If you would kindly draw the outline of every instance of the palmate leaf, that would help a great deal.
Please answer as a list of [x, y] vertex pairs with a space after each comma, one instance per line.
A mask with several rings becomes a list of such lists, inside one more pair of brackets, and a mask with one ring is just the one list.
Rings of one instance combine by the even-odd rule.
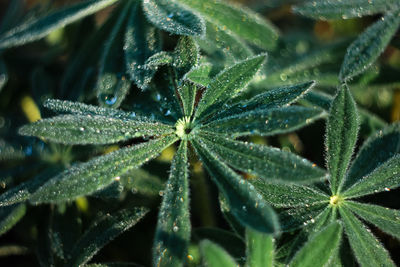
[[[263, 54], [240, 62], [225, 70], [220, 73], [211, 81], [203, 95], [203, 96], [198, 105], [195, 114], [195, 118], [203, 118], [212, 114], [219, 110], [222, 105], [230, 98], [238, 94], [251, 80], [261, 67], [267, 56]], [[218, 108], [212, 105], [217, 103]]]
[[331, 175], [330, 179], [331, 191], [335, 194], [339, 191], [342, 185], [344, 176], [350, 162], [357, 139], [358, 127], [358, 116], [355, 103], [347, 86], [345, 85], [338, 89], [339, 91], [333, 102], [331, 107], [327, 125], [326, 143], [327, 151], [327, 166]]
[[265, 233], [277, 233], [279, 230], [279, 225], [275, 214], [271, 208], [251, 184], [238, 175], [231, 169], [216, 155], [207, 148], [206, 144], [200, 141], [192, 140], [191, 142], [194, 146], [201, 159], [212, 178], [226, 199], [231, 212], [242, 224], [258, 231]]
[[6, 66], [2, 58], [0, 56], [0, 92], [7, 83], [8, 81], [8, 74]]
[[399, 6], [398, 1], [394, 0], [357, 0], [339, 1], [321, 0], [309, 2], [301, 6], [294, 7], [294, 11], [303, 15], [309, 17], [317, 19], [337, 19], [356, 18], [361, 16], [368, 15], [385, 12]]
[[216, 244], [208, 240], [205, 240], [201, 242], [200, 247], [201, 252], [203, 256], [203, 261], [206, 267], [218, 267], [223, 266], [230, 267], [234, 267], [238, 266], [234, 259], [230, 256], [228, 252], [226, 252], [223, 248]]
[[16, 223], [22, 219], [26, 212], [26, 205], [24, 204], [17, 204], [12, 206], [4, 207], [0, 207], [0, 236], [2, 235], [11, 229]]
[[138, 1], [132, 4], [125, 34], [125, 42], [124, 46], [126, 70], [130, 76], [131, 80], [133, 80], [139, 88], [146, 89], [152, 78], [156, 70], [146, 67], [146, 62], [149, 58], [161, 50], [161, 39], [160, 32], [155, 27], [148, 23], [144, 16], [140, 1]]
[[196, 84], [200, 85], [206, 88], [211, 81], [213, 79], [210, 77], [213, 66], [210, 64], [203, 64], [193, 68], [188, 72], [187, 72], [183, 78], [184, 80], [188, 80]]
[[366, 204], [350, 201], [345, 202], [346, 207], [364, 220], [371, 223], [375, 225], [380, 229], [385, 232], [400, 239], [400, 211], [382, 207], [381, 206]]
[[361, 266], [396, 266], [391, 260], [389, 254], [386, 250], [381, 244], [359, 220], [345, 207], [340, 207], [339, 211], [344, 224], [345, 232], [350, 243], [352, 249], [357, 260]]
[[119, 0], [87, 0], [55, 11], [43, 17], [41, 17], [27, 23], [21, 25], [5, 33], [0, 36], [0, 48], [7, 48], [15, 46], [19, 46], [27, 43], [41, 39], [51, 32], [92, 14], [100, 10], [117, 2]]
[[282, 151], [276, 148], [244, 142], [236, 141], [227, 138], [212, 134], [202, 133], [200, 131], [199, 136], [209, 149], [223, 158], [230, 165], [238, 170], [252, 174], [265, 179], [266, 181], [283, 182], [308, 182], [322, 179], [326, 175], [325, 171], [321, 169], [304, 159], [291, 153]]
[[381, 130], [377, 131], [372, 135], [364, 143], [352, 164], [347, 175], [344, 188], [348, 188], [361, 179], [370, 173], [381, 164], [397, 154], [400, 154], [400, 124], [396, 123], [389, 126]]
[[188, 173], [187, 142], [182, 141], [176, 154], [172, 162], [170, 176], [164, 191], [162, 204], [159, 213], [155, 237], [153, 253], [154, 266], [182, 266], [187, 255], [190, 238], [191, 225], [190, 225], [189, 202]]
[[350, 198], [354, 198], [384, 191], [389, 191], [396, 188], [400, 186], [400, 154], [391, 158], [379, 166], [374, 170], [360, 180], [345, 191], [343, 192], [343, 196]]
[[200, 1], [196, 0], [178, 0], [179, 2], [184, 4], [197, 11], [204, 16], [207, 20], [232, 32], [238, 36], [255, 45], [266, 50], [273, 50], [276, 46], [277, 40], [279, 36], [278, 31], [275, 27], [252, 11], [244, 7], [218, 0], [204, 0]]
[[295, 267], [301, 266], [302, 267], [306, 267], [323, 266], [327, 263], [339, 246], [342, 233], [342, 227], [340, 223], [334, 222], [325, 228], [311, 236], [309, 240], [299, 251], [294, 257], [289, 265]]
[[55, 202], [59, 202], [73, 199], [80, 196], [87, 195], [106, 187], [114, 181], [119, 179], [120, 176], [128, 171], [139, 167], [146, 162], [157, 156], [163, 150], [177, 140], [177, 136], [171, 135], [137, 145], [120, 149], [116, 151], [93, 159], [89, 162], [78, 164], [66, 170], [50, 180], [46, 183], [33, 194], [30, 199], [31, 203]]
[[265, 234], [248, 229], [246, 229], [246, 267], [273, 267], [274, 259], [274, 240], [271, 235]]
[[184, 82], [181, 86], [177, 87], [180, 94], [183, 107], [184, 115], [187, 117], [191, 117], [192, 113], [193, 114], [197, 90], [196, 85], [193, 84], [188, 82]]
[[[324, 202], [323, 204], [318, 204], [307, 206], [290, 208], [282, 211], [279, 214], [279, 218], [281, 225], [282, 231], [289, 232], [311, 225], [318, 223], [320, 219], [327, 219], [320, 216], [324, 215], [327, 216], [326, 212], [327, 206]], [[333, 214], [331, 212], [329, 215]]]
[[67, 266], [82, 266], [90, 260], [99, 250], [116, 237], [124, 232], [133, 226], [145, 216], [148, 211], [146, 208], [135, 208], [131, 210], [121, 210], [111, 215], [109, 214], [100, 219], [91, 226], [81, 237], [75, 245], [69, 256], [69, 260]]
[[122, 185], [125, 190], [130, 190], [134, 193], [138, 193], [149, 197], [158, 196], [160, 191], [164, 190], [164, 184], [162, 180], [157, 176], [153, 175], [150, 173], [142, 169], [134, 169], [122, 175], [120, 180]]
[[130, 88], [130, 81], [124, 76], [125, 72], [125, 65], [123, 60], [124, 52], [123, 48], [125, 44], [124, 34], [128, 19], [129, 13], [131, 9], [132, 1], [126, 1], [122, 4], [122, 8], [119, 15], [105, 44], [101, 55], [99, 73], [96, 88], [96, 92], [100, 105], [118, 108], [127, 95]]
[[35, 136], [54, 142], [66, 144], [110, 144], [136, 137], [147, 136], [158, 136], [173, 133], [174, 129], [170, 126], [157, 122], [149, 120], [125, 119], [114, 118], [109, 116], [89, 115], [62, 115], [43, 120], [24, 126], [18, 130], [20, 135]]
[[228, 107], [221, 112], [214, 115], [212, 119], [215, 120], [221, 118], [226, 117], [233, 114], [241, 113], [247, 111], [256, 110], [262, 108], [276, 108], [281, 107], [288, 106], [303, 97], [314, 87], [315, 83], [314, 81], [304, 83], [272, 89], [265, 92], [257, 95], [248, 100], [241, 101]]
[[290, 184], [285, 184], [271, 183], [262, 179], [254, 179], [250, 181], [264, 197], [266, 201], [275, 207], [282, 208], [304, 207], [308, 207], [314, 205], [319, 205], [324, 203], [328, 204], [329, 200], [329, 196], [325, 193], [316, 189], [302, 185]]
[[378, 57], [386, 47], [396, 32], [400, 25], [400, 17], [398, 14], [400, 11], [400, 6], [392, 12], [387, 13], [387, 14], [371, 26], [363, 33], [359, 36], [357, 40], [352, 43], [347, 50], [340, 72], [339, 77], [342, 82], [348, 80], [367, 69]]
[[297, 106], [288, 106], [290, 107], [266, 109], [260, 109], [229, 116], [221, 119], [214, 120], [202, 126], [202, 130], [207, 131], [224, 134], [229, 133], [229, 136], [235, 137], [249, 135], [255, 135], [267, 136], [290, 132], [312, 123], [316, 120], [326, 116], [325, 112], [316, 108], [309, 108]]
[[202, 18], [198, 16], [189, 9], [180, 4], [175, 1], [159, 0], [143, 0], [143, 7], [147, 17], [154, 25], [161, 29], [171, 33], [179, 35], [200, 36], [204, 34], [205, 30], [205, 24]]

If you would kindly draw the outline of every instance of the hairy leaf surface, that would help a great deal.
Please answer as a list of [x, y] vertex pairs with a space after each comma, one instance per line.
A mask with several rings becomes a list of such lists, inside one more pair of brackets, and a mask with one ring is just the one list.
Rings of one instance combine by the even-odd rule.
[[358, 129], [358, 116], [355, 103], [351, 94], [347, 86], [343, 85], [340, 89], [334, 100], [331, 107], [327, 125], [326, 143], [327, 151], [327, 166], [331, 175], [330, 179], [331, 189], [334, 194], [340, 190], [346, 171], [350, 162], [357, 139]]
[[118, 1], [119, 0], [88, 0], [54, 11], [46, 16], [35, 19], [27, 23], [22, 24], [0, 36], [0, 48], [7, 48], [15, 46], [19, 46], [42, 38], [54, 30], [65, 26], [82, 18], [90, 15]]
[[154, 265], [159, 266], [183, 266], [188, 252], [188, 247], [190, 239], [190, 235], [191, 227], [190, 223], [189, 202], [188, 173], [187, 142], [182, 141], [176, 154], [172, 162], [170, 175], [163, 195], [163, 199], [159, 213], [155, 237], [153, 256], [154, 258]]
[[146, 162], [157, 156], [163, 150], [177, 140], [177, 137], [172, 135], [130, 147], [123, 148], [116, 151], [93, 159], [85, 163], [78, 164], [66, 170], [50, 180], [34, 193], [30, 199], [31, 203], [53, 202], [57, 202], [74, 199], [80, 196], [87, 195], [106, 187], [114, 181], [119, 179], [120, 175], [128, 171], [139, 167]]
[[237, 264], [233, 258], [224, 249], [218, 245], [208, 240], [205, 240], [200, 243], [200, 249], [203, 256], [203, 260], [205, 264], [205, 266], [210, 267], [218, 267], [222, 266], [231, 267], [235, 267], [238, 265]]
[[246, 267], [273, 267], [274, 259], [274, 240], [272, 236], [248, 229], [246, 229], [246, 255], [247, 253], [246, 262]]
[[210, 64], [203, 64], [198, 66], [191, 69], [184, 77], [184, 79], [186, 79], [194, 83], [202, 86], [207, 87], [211, 80], [210, 74], [212, 70], [212, 65]]

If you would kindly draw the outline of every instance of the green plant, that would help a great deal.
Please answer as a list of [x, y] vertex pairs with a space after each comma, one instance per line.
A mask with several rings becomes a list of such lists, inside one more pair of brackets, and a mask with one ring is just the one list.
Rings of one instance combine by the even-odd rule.
[[[57, 1], [42, 1], [28, 8], [22, 0], [10, 1], [0, 27], [0, 214], [0, 262], [7, 264], [26, 260], [33, 263], [33, 253], [39, 266], [137, 266], [133, 261], [148, 266], [331, 266], [394, 266], [398, 260], [394, 253], [399, 244], [400, 218], [397, 193], [400, 179], [400, 124], [388, 123], [390, 108], [393, 122], [400, 114], [399, 82], [396, 73], [400, 65], [398, 44], [399, 6], [397, 1], [270, 1], [266, 3], [255, 0], [248, 7], [220, 0], [77, 0], [67, 6]], [[348, 47], [351, 40], [345, 37], [331, 43], [319, 40], [321, 25], [336, 37], [342, 37], [334, 30], [343, 24], [332, 20], [380, 13], [386, 14], [363, 33]], [[295, 13], [329, 21], [323, 24], [290, 14], [288, 6], [293, 2]], [[367, 18], [351, 21], [359, 31]], [[267, 12], [278, 28], [259, 14]], [[326, 159], [326, 170], [317, 165], [323, 165], [323, 153]], [[325, 145], [321, 137], [326, 127]], [[17, 260], [11, 255], [24, 255]], [[377, 59], [386, 48], [385, 56]]]

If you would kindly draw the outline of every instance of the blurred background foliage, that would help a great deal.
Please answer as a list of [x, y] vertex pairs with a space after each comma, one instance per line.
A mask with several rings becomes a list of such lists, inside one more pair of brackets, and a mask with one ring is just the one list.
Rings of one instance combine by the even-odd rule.
[[[116, 150], [116, 146], [67, 146], [51, 144], [34, 138], [20, 137], [16, 133], [19, 126], [47, 116], [48, 111], [42, 108], [43, 101], [49, 98], [76, 100], [96, 104], [96, 95], [94, 91], [93, 69], [88, 69], [88, 78], [84, 82], [73, 80], [66, 86], [63, 79], [71, 61], [93, 31], [105, 22], [113, 8], [108, 8], [78, 22], [53, 32], [45, 38], [37, 42], [0, 52], [8, 71], [8, 81], [0, 93], [0, 142], [5, 149], [9, 149], [9, 158], [0, 158], [0, 191], [39, 175], [46, 178], [78, 161], [85, 161], [94, 156]], [[98, 262], [129, 261], [149, 266], [151, 261], [151, 250], [160, 198], [175, 147], [170, 147], [155, 161], [141, 169], [127, 174], [122, 188], [115, 186], [112, 192], [100, 192], [93, 197], [83, 198], [66, 205], [29, 207], [24, 217], [15, 227], [0, 238], [0, 266], [38, 266], [37, 255], [46, 260], [46, 240], [54, 238], [47, 232], [53, 216], [64, 216], [66, 224], [57, 227], [66, 227], [72, 236], [77, 235], [94, 219], [121, 206], [148, 206], [152, 211], [135, 227], [109, 244], [93, 259]], [[332, 21], [316, 21], [294, 14], [291, 10], [291, 5], [305, 2], [300, 0], [235, 0], [266, 17], [280, 30], [281, 36], [276, 49], [269, 53], [266, 67], [249, 87], [248, 94], [253, 95], [263, 90], [285, 84], [295, 84], [303, 81], [314, 80], [318, 82], [316, 89], [330, 95], [334, 93], [339, 82], [337, 77], [347, 46], [369, 25], [376, 20], [378, 16]], [[364, 125], [360, 140], [360, 145], [370, 133], [380, 128], [380, 123], [400, 121], [400, 35], [398, 32], [376, 64], [350, 83], [351, 91], [360, 107], [380, 117], [379, 123]], [[227, 232], [212, 233], [208, 227], [217, 227], [228, 231], [229, 227], [218, 208], [218, 195], [215, 186], [208, 179], [197, 159], [192, 158], [191, 205], [194, 242], [190, 249], [190, 259], [194, 267], [199, 261], [199, 254], [196, 242], [206, 237], [222, 244], [232, 255], [239, 256], [243, 253], [244, 243]], [[324, 167], [323, 142], [325, 131], [324, 121], [320, 121], [295, 133], [271, 137], [252, 137], [251, 142], [275, 146], [298, 154]], [[71, 0], [25, 0], [9, 21], [10, 26], [53, 9], [79, 1]], [[143, 92], [134, 86], [121, 107], [127, 111], [143, 104], [146, 98], [158, 98], [157, 92], [150, 90]], [[396, 209], [400, 208], [400, 191], [398, 189], [369, 197], [368, 201]], [[400, 243], [371, 225], [372, 229], [388, 249], [396, 262], [400, 263]], [[229, 65], [230, 61], [223, 50], [208, 56], [217, 65]], [[177, 37], [163, 32], [163, 50], [172, 51], [176, 43]], [[0, 22], [6, 18], [6, 11], [11, 1], [0, 0]], [[101, 43], [91, 51], [94, 55]]]

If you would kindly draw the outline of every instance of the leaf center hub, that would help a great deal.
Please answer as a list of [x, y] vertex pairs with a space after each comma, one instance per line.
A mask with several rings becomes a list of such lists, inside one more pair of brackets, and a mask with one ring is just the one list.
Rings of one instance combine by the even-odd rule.
[[339, 206], [343, 200], [344, 199], [340, 196], [338, 195], [334, 195], [330, 197], [330, 202], [329, 202], [331, 206]]
[[192, 123], [190, 119], [191, 118], [187, 116], [178, 120], [175, 127], [176, 127], [176, 135], [182, 139], [184, 140], [188, 140], [189, 137], [192, 130]]

